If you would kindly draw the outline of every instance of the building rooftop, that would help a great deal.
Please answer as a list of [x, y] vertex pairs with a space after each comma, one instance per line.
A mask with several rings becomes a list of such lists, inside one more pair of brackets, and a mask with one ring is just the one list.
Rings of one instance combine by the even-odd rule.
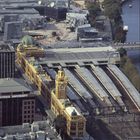
[[29, 8], [31, 9], [28, 8], [26, 9], [21, 9], [23, 10], [17, 9], [0, 9], [0, 15], [9, 14], [39, 14], [39, 12], [33, 8]]
[[[60, 140], [60, 138], [56, 132], [56, 130], [50, 126], [49, 121], [50, 120], [45, 120], [47, 121], [41, 121], [33, 122], [31, 125], [27, 123], [23, 124], [24, 125], [12, 126], [0, 127], [0, 137], [2, 137], [4, 139], [10, 136], [12, 140], [13, 139], [15, 138], [13, 137], [18, 137], [18, 138], [20, 137], [22, 139], [26, 139], [28, 135], [28, 139], [30, 139], [35, 140], [35, 136], [37, 140], [56, 140]], [[43, 137], [38, 137], [41, 135]], [[46, 136], [46, 139], [45, 138]]]
[[0, 52], [11, 51], [15, 52], [14, 51], [14, 50], [13, 46], [11, 46], [7, 44], [3, 43], [5, 42], [0, 42]]
[[16, 92], [30, 92], [31, 90], [28, 85], [27, 85], [23, 79], [13, 78], [3, 78], [5, 79], [0, 79], [0, 93]]
[[115, 49], [114, 49], [111, 47], [97, 47], [95, 48], [90, 47], [86, 48], [65, 48], [49, 49], [45, 50], [46, 52], [46, 56], [44, 58], [36, 59], [36, 62], [37, 60], [39, 64], [45, 64], [52, 65], [52, 67], [58, 65], [58, 64], [62, 66], [64, 65], [65, 67], [67, 64], [68, 63], [77, 63], [77, 64], [81, 62], [83, 63], [91, 61], [93, 63], [98, 64], [100, 60], [101, 61], [109, 61], [112, 57], [115, 60], [119, 59], [119, 57], [117, 54], [116, 56], [113, 54], [116, 54]]
[[66, 106], [66, 111], [70, 116], [77, 115], [81, 115], [75, 107], [71, 106], [67, 107]]
[[72, 105], [69, 99], [59, 99], [59, 100], [64, 107], [67, 107]]
[[48, 0], [47, 3], [48, 7], [61, 8], [67, 8], [68, 6], [68, 0]]

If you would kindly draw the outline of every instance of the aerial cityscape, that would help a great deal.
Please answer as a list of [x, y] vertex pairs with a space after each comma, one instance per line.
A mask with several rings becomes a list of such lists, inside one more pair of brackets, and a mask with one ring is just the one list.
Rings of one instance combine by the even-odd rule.
[[0, 140], [140, 140], [140, 0], [0, 0]]

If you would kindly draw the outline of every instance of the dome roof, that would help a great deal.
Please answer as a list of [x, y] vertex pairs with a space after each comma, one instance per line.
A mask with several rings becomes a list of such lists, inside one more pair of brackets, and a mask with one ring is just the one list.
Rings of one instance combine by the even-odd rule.
[[77, 114], [78, 113], [74, 110], [76, 109], [74, 109], [71, 114], [72, 116], [76, 116]]
[[23, 37], [22, 40], [22, 44], [25, 45], [33, 45], [34, 44], [34, 40], [33, 40], [32, 36], [27, 35]]

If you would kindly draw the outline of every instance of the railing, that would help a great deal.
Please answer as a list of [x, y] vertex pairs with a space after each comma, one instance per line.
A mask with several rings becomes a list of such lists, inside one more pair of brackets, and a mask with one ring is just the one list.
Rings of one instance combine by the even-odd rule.
[[127, 43], [116, 43], [112, 44], [113, 47], [117, 49], [122, 48], [130, 50], [131, 49], [140, 49], [140, 42], [131, 42]]
[[114, 43], [111, 45], [116, 46], [127, 46], [136, 45], [140, 45], [140, 42], [130, 42], [126, 43]]

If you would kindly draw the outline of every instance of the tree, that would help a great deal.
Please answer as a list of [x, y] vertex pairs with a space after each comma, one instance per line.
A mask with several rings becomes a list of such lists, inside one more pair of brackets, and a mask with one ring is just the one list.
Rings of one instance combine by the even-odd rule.
[[118, 42], [124, 43], [126, 39], [126, 33], [123, 29], [123, 27], [119, 26], [120, 27], [116, 27], [115, 34], [115, 40], [113, 41]]
[[121, 59], [121, 68], [122, 70], [128, 78], [139, 92], [140, 92], [140, 83], [139, 85], [140, 81], [140, 76], [138, 71], [135, 66], [134, 66], [132, 62], [127, 56], [123, 56]]
[[118, 19], [119, 15], [120, 15], [121, 11], [120, 1], [118, 0], [104, 0], [103, 4], [104, 8], [105, 15], [109, 17], [109, 18], [113, 20]]
[[66, 133], [66, 123], [67, 125], [65, 117], [61, 115], [59, 115], [55, 118], [54, 123], [54, 125], [56, 129], [61, 135]]
[[89, 17], [88, 18], [90, 23], [93, 25], [95, 24], [96, 20], [95, 20], [97, 16], [101, 11], [99, 3], [95, 2], [88, 2], [87, 1], [86, 6], [89, 12]]
[[121, 15], [121, 10], [122, 12], [121, 5], [121, 1], [119, 0], [104, 0], [103, 4], [104, 10], [105, 15], [109, 17], [112, 27], [113, 40], [116, 42], [120, 42], [124, 43], [126, 39], [126, 33], [123, 29], [123, 23]]
[[[122, 57], [127, 55], [127, 51], [123, 48], [119, 48], [118, 50], [119, 52], [121, 57]], [[123, 59], [125, 59], [124, 57]], [[126, 63], [126, 60], [125, 61]]]
[[90, 12], [91, 16], [95, 16], [96, 17], [101, 10], [100, 7], [99, 3], [95, 2], [87, 2], [86, 6], [89, 11], [89, 14]]

